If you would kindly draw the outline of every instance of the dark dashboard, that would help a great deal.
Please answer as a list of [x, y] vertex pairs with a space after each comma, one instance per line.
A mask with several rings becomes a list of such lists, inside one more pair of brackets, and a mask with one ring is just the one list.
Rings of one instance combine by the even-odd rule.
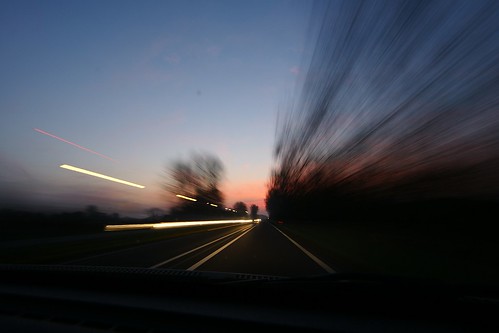
[[109, 267], [58, 266], [5, 266], [0, 267], [0, 318], [1, 332], [197, 332], [201, 331], [234, 332], [254, 332], [260, 330], [335, 332], [496, 332], [499, 327], [496, 321], [499, 308], [497, 293], [483, 290], [451, 287], [403, 280], [387, 280], [348, 274], [315, 278], [284, 278], [246, 274]]

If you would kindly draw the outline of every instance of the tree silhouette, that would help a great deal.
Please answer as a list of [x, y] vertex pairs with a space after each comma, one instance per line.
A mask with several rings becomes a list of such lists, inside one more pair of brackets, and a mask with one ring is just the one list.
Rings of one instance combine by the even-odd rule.
[[257, 205], [254, 204], [250, 206], [250, 211], [251, 217], [252, 219], [256, 219], [257, 217], [257, 215], [259, 208]]
[[146, 208], [146, 213], [147, 213], [150, 219], [154, 219], [155, 220], [159, 219], [164, 215], [164, 211], [162, 209], [155, 207], [147, 209]]
[[223, 195], [219, 188], [223, 176], [224, 170], [223, 164], [219, 158], [213, 155], [206, 153], [196, 153], [191, 155], [189, 159], [174, 161], [166, 170], [167, 179], [164, 185], [165, 190], [171, 194], [176, 196], [180, 195], [191, 199], [178, 198], [178, 204], [171, 209], [172, 214], [178, 214], [184, 212], [195, 212], [198, 214], [211, 215], [215, 214], [215, 208], [221, 208], [223, 201]]
[[493, 1], [460, 2], [456, 1], [347, 1], [319, 1], [312, 14], [315, 21], [310, 30], [310, 50], [304, 59], [305, 69], [297, 84], [297, 92], [279, 118], [274, 153], [274, 164], [266, 200], [267, 209], [272, 219], [319, 220], [330, 221], [365, 213], [371, 217], [373, 210], [382, 203], [390, 206], [413, 201], [417, 207], [420, 201], [454, 198], [479, 200], [490, 199], [497, 201], [499, 190], [499, 123], [498, 118], [499, 93], [499, 39], [495, 38], [499, 29], [499, 5]]
[[236, 210], [238, 215], [242, 216], [246, 216], [248, 215], [247, 211], [248, 211], [247, 205], [243, 202], [239, 201], [234, 204], [234, 210]]

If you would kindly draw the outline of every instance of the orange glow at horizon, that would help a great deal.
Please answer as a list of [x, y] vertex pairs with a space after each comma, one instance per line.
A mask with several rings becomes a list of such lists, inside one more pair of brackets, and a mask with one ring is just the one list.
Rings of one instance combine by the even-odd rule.
[[241, 201], [247, 204], [249, 209], [249, 205], [256, 204], [259, 208], [259, 213], [266, 213], [265, 199], [267, 192], [267, 186], [266, 184], [267, 180], [254, 180], [256, 181], [240, 182], [234, 183], [224, 189], [226, 194], [226, 203], [230, 208], [236, 201]]

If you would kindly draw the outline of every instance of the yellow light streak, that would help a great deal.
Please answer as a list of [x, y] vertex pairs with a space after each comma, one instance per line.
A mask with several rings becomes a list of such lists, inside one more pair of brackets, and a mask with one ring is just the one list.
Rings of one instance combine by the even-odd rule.
[[134, 187], [141, 188], [141, 189], [145, 188], [145, 186], [137, 184], [123, 180], [108, 176], [98, 173], [87, 170], [69, 165], [65, 164], [61, 165], [60, 166], [60, 167], [66, 169], [77, 172], [104, 179], [115, 182], [123, 184]]
[[199, 226], [204, 225], [224, 224], [235, 223], [251, 223], [254, 221], [250, 220], [245, 220], [247, 219], [243, 220], [224, 220], [202, 221], [198, 221], [176, 222], [163, 222], [157, 223], [153, 225], [153, 229], [159, 229], [177, 227]]
[[108, 225], [105, 227], [105, 231], [120, 231], [127, 230], [150, 229], [157, 229], [174, 228], [195, 226], [208, 225], [223, 224], [246, 223], [251, 223], [254, 221], [250, 219], [241, 219], [237, 220], [223, 220], [201, 221], [195, 221], [173, 222], [165, 222], [141, 224], [134, 224], [112, 225]]
[[183, 195], [177, 194], [176, 196], [180, 198], [192, 201], [197, 201], [197, 199], [191, 198]]
[[218, 205], [210, 203], [210, 205], [214, 207], [218, 207]]
[[105, 227], [105, 231], [115, 231], [132, 230], [151, 229], [153, 228], [153, 224], [127, 224], [125, 225], [108, 225]]

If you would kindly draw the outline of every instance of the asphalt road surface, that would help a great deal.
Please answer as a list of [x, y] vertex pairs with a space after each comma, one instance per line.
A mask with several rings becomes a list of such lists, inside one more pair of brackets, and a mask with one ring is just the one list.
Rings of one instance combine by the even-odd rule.
[[270, 223], [262, 222], [261, 223], [210, 227], [205, 231], [148, 244], [73, 260], [66, 263], [77, 265], [138, 267], [161, 268], [245, 273], [284, 276], [293, 276], [314, 275], [335, 272], [332, 268]]

